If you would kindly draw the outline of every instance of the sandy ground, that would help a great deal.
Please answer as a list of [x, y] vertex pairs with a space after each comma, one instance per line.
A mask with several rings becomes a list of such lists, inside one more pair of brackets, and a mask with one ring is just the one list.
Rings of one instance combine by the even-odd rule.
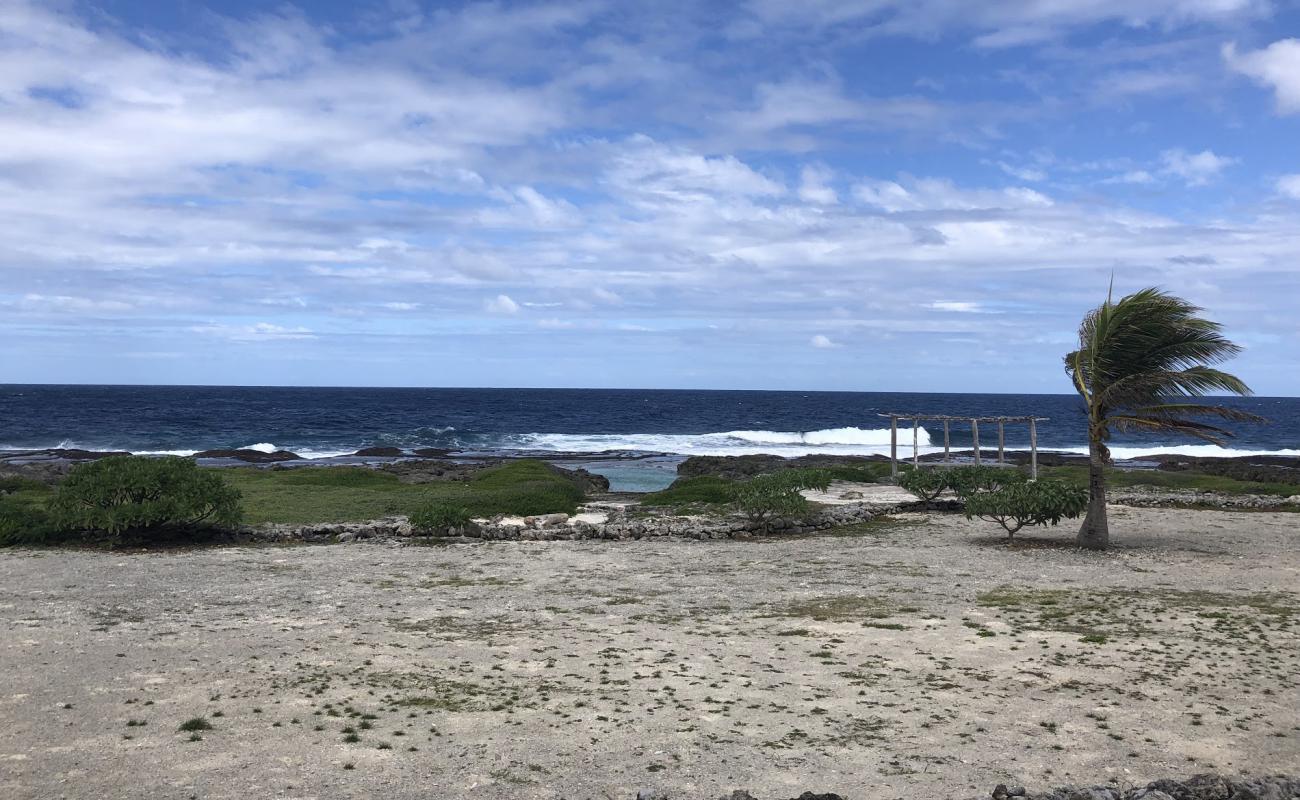
[[[1121, 548], [1101, 556], [1073, 550], [1065, 528], [1008, 550], [984, 524], [949, 515], [909, 515], [847, 534], [747, 541], [517, 542], [443, 546], [353, 545], [225, 548], [161, 553], [0, 551], [0, 798], [432, 798], [450, 797], [631, 798], [643, 786], [665, 787], [677, 797], [714, 797], [742, 785], [761, 797], [788, 797], [810, 788], [858, 798], [983, 796], [994, 783], [1131, 782], [1201, 771], [1300, 772], [1300, 515], [1115, 508], [1113, 529]], [[192, 736], [177, 727], [196, 716], [213, 726]]]

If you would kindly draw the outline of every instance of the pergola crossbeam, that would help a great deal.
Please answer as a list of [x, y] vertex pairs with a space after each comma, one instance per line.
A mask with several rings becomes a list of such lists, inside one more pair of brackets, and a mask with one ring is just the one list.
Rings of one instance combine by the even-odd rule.
[[951, 456], [950, 426], [953, 421], [967, 423], [971, 426], [974, 461], [977, 465], [981, 463], [981, 451], [979, 441], [979, 423], [997, 424], [998, 451], [998, 464], [1005, 464], [1005, 425], [1009, 423], [1016, 424], [1029, 424], [1031, 477], [1036, 479], [1038, 472], [1037, 445], [1037, 423], [1050, 418], [1034, 416], [965, 416], [907, 413], [879, 413], [879, 416], [890, 418], [891, 444], [890, 448], [891, 476], [898, 477], [898, 421], [911, 421], [913, 431], [912, 460], [914, 468], [919, 466], [919, 429], [922, 422], [942, 421], [944, 429], [944, 461], [949, 463]]

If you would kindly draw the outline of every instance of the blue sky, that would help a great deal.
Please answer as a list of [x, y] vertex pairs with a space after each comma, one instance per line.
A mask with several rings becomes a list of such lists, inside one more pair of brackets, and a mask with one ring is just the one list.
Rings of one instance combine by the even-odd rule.
[[1300, 395], [1300, 5], [1282, 0], [870, 0], [482, 3], [31, 2], [0, 1], [0, 382], [727, 388], [1069, 392], [1060, 364], [1083, 312], [1102, 300], [1112, 272], [1118, 293], [1158, 284], [1200, 304], [1248, 349], [1231, 367], [1261, 394]]

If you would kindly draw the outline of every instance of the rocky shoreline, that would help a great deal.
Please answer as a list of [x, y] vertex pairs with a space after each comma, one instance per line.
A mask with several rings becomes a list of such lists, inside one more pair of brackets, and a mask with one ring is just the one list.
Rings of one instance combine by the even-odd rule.
[[[1160, 779], [1138, 787], [1123, 788], [1111, 785], [1063, 786], [1037, 793], [1028, 792], [1024, 787], [996, 786], [990, 795], [991, 800], [1293, 800], [1300, 797], [1300, 780], [1286, 775], [1277, 775], [1248, 778], [1205, 773], [1194, 776], [1186, 780]], [[688, 795], [676, 795], [656, 789], [641, 789], [636, 796], [636, 800], [690, 800]], [[823, 793], [806, 791], [790, 800], [850, 800], [833, 792]], [[746, 790], [739, 789], [722, 796], [717, 800], [760, 800]]]
[[[437, 532], [433, 538], [473, 541], [637, 540], [670, 537], [701, 540], [808, 534], [872, 520], [892, 513], [943, 508], [954, 510], [959, 507], [956, 503], [925, 504], [920, 502], [890, 503], [850, 503], [821, 509], [802, 519], [779, 519], [757, 522], [733, 515], [704, 516], [640, 515], [630, 512], [627, 506], [596, 502], [586, 505], [579, 515], [552, 514], [515, 520], [497, 519]], [[252, 540], [272, 542], [344, 543], [371, 540], [406, 540], [418, 536], [405, 516], [393, 516], [369, 521], [319, 524], [275, 524], [243, 527], [239, 535]], [[604, 516], [602, 520], [592, 521], [583, 517]]]

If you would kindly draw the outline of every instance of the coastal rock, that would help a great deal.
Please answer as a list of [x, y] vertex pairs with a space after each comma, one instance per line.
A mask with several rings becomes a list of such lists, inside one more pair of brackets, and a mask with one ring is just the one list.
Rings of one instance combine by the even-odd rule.
[[404, 455], [402, 448], [383, 446], [363, 448], [356, 451], [353, 455], [357, 457], [400, 457]]
[[[1300, 780], [1284, 775], [1244, 778], [1212, 774], [1200, 774], [1183, 781], [1168, 779], [1154, 781], [1144, 786], [1126, 790], [1110, 786], [1094, 786], [1090, 787], [1062, 786], [1043, 793], [1026, 793], [1026, 800], [1294, 800], [1300, 797]], [[1005, 786], [999, 785], [990, 795], [997, 800], [1012, 796]]]
[[1108, 503], [1138, 507], [1203, 507], [1229, 509], [1264, 510], [1300, 507], [1300, 496], [1261, 495], [1251, 494], [1232, 494], [1184, 489], [1171, 489], [1135, 486], [1109, 491]]
[[237, 460], [248, 463], [275, 463], [294, 460], [301, 460], [303, 457], [289, 451], [279, 450], [270, 453], [249, 449], [214, 449], [195, 453], [194, 458], [229, 459]]

